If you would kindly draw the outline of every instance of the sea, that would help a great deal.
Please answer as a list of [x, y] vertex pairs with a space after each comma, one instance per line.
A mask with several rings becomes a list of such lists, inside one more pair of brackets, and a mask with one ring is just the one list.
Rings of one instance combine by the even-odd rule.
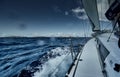
[[65, 75], [68, 71], [73, 61], [73, 59], [71, 55], [71, 48], [74, 53], [74, 57], [78, 54], [79, 50], [80, 47], [84, 47], [85, 43], [91, 38], [89, 37], [1, 37], [0, 40], [0, 77], [64, 77]]

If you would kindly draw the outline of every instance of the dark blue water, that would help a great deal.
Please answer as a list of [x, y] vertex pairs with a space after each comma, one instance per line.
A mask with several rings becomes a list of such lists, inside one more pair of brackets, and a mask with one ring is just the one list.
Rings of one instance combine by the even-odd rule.
[[[0, 77], [17, 77], [18, 75], [20, 76], [21, 71], [24, 73], [27, 71], [23, 69], [25, 69], [29, 66], [35, 70], [30, 71], [30, 76], [27, 75], [23, 77], [30, 77], [34, 72], [38, 70], [38, 69], [33, 68], [44, 63], [46, 61], [39, 61], [37, 60], [42, 60], [42, 58], [46, 58], [43, 56], [47, 55], [47, 52], [51, 50], [56, 48], [57, 47], [64, 47], [68, 46], [69, 48], [70, 44], [70, 40], [69, 40], [70, 38], [65, 38], [63, 37], [60, 38], [56, 37], [58, 38], [48, 37], [36, 37], [32, 38], [22, 37], [8, 37], [4, 38], [0, 38]], [[84, 40], [88, 40], [90, 38], [84, 39], [86, 38], [71, 38], [72, 40], [73, 41], [73, 45], [75, 46], [79, 44], [81, 44], [83, 45], [87, 42]], [[59, 56], [59, 54], [58, 54], [55, 56]], [[27, 73], [29, 74], [28, 70]]]

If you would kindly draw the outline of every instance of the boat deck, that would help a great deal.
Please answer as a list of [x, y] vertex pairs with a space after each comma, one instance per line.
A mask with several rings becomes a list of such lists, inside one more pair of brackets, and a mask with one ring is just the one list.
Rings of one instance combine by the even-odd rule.
[[117, 57], [115, 58], [120, 58], [119, 55], [120, 57], [120, 53], [117, 52], [120, 52], [120, 48], [118, 46], [118, 38], [114, 36], [116, 35], [112, 34], [111, 39], [110, 37], [109, 42], [107, 41], [109, 36], [110, 36], [110, 33], [105, 33], [107, 34], [103, 34], [98, 37], [100, 41], [101, 41], [108, 51], [112, 53], [113, 54], [115, 54], [113, 55]]
[[104, 77], [102, 71], [99, 60], [98, 53], [96, 47], [96, 45], [94, 44], [96, 44], [94, 40], [96, 39], [91, 39], [85, 46], [83, 49], [83, 51], [80, 59], [82, 59], [82, 61], [79, 61], [76, 71], [74, 76], [68, 76], [71, 77]]

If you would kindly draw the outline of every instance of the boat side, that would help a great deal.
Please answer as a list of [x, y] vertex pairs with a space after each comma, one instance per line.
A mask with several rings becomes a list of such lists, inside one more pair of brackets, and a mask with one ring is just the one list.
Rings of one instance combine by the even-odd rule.
[[105, 74], [106, 72], [106, 77], [120, 77], [120, 51], [118, 45], [118, 38], [113, 35], [111, 37], [109, 41], [109, 43], [107, 40], [110, 34], [108, 33], [104, 33], [106, 34], [102, 34], [97, 37], [96, 40], [97, 44], [96, 42], [96, 47], [97, 47], [100, 58], [101, 64], [102, 69]]

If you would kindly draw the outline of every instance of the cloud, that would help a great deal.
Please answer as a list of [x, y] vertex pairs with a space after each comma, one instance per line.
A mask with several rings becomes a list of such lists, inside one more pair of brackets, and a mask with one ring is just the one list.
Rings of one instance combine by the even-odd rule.
[[72, 9], [73, 14], [78, 18], [81, 19], [88, 19], [87, 15], [86, 14], [84, 9], [79, 7], [78, 7], [74, 9]]
[[69, 12], [65, 11], [65, 15], [69, 15]]
[[[108, 21], [106, 17], [105, 18], [105, 13], [109, 7], [108, 2], [105, 0], [98, 0], [97, 4], [98, 2], [97, 6], [98, 8], [99, 20], [102, 21]], [[84, 20], [89, 18], [87, 16], [85, 10], [82, 6], [82, 8], [80, 7], [78, 7], [71, 10], [73, 14], [73, 15], [80, 19], [84, 19]]]
[[75, 13], [84, 12], [85, 12], [84, 9], [82, 9], [79, 7], [76, 8], [71, 10]]
[[54, 6], [52, 7], [54, 11], [58, 13], [62, 12], [60, 8], [56, 5], [57, 6]]

